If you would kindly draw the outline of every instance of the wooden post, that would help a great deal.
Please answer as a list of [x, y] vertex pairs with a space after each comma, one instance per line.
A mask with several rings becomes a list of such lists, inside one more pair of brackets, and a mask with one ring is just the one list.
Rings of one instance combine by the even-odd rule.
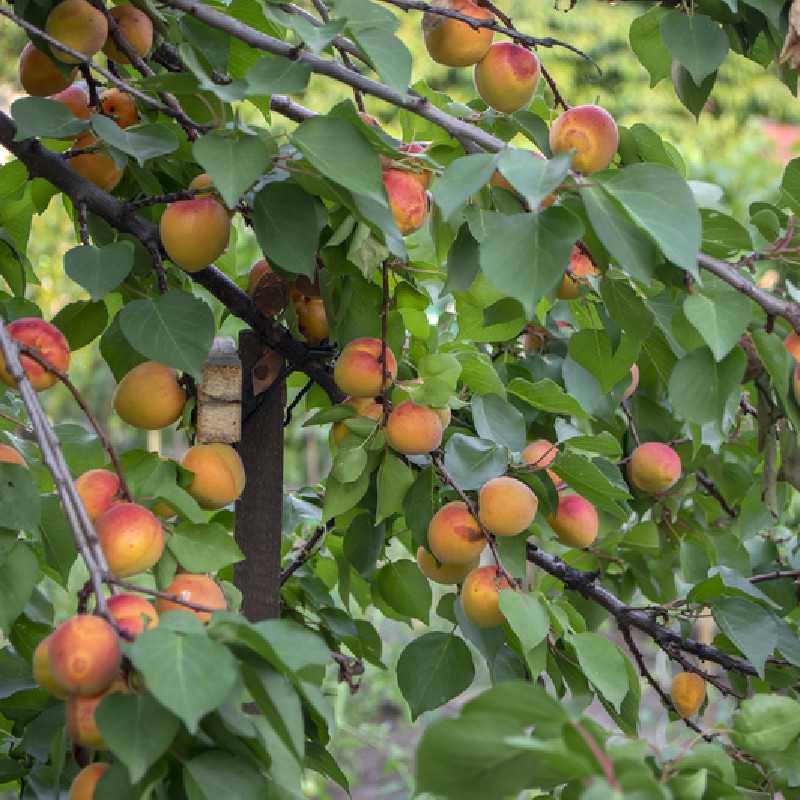
[[264, 364], [265, 346], [252, 331], [244, 331], [239, 336], [239, 352], [243, 373], [242, 416], [242, 434], [238, 450], [246, 471], [246, 487], [236, 506], [235, 538], [246, 559], [234, 566], [234, 582], [243, 595], [242, 612], [251, 622], [280, 616], [280, 555], [282, 532], [284, 415], [286, 396], [285, 382], [282, 377], [277, 381], [283, 362], [272, 363], [273, 384], [264, 390]]

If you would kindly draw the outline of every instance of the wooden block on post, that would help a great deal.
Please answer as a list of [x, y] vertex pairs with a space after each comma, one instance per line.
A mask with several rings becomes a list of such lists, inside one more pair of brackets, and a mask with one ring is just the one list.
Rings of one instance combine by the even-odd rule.
[[234, 341], [228, 337], [216, 337], [203, 367], [202, 377], [197, 393], [197, 441], [205, 443], [218, 442], [232, 444], [241, 440], [242, 396], [242, 366]]

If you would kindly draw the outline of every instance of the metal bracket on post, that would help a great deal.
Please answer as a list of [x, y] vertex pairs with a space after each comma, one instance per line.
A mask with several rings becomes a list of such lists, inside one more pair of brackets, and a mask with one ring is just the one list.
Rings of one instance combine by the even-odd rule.
[[[244, 464], [246, 476], [245, 490], [236, 504], [235, 538], [246, 559], [234, 565], [234, 582], [243, 595], [242, 612], [251, 621], [278, 617], [280, 613], [280, 566], [282, 533], [284, 416], [286, 388], [282, 377], [264, 389], [264, 363], [274, 361], [272, 352], [265, 354], [265, 346], [257, 335], [250, 331], [243, 331], [239, 338], [239, 356], [242, 364], [243, 378], [241, 439], [238, 450]], [[281, 374], [282, 360], [278, 359], [276, 378]]]

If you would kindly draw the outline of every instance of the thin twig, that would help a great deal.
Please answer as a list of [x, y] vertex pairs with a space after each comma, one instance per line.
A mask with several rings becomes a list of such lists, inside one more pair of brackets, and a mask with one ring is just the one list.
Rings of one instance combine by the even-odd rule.
[[280, 572], [279, 582], [282, 587], [286, 582], [311, 556], [317, 544], [320, 543], [329, 527], [321, 524], [316, 528], [314, 532], [304, 543], [302, 547], [290, 564]]
[[696, 478], [698, 482], [706, 491], [710, 496], [716, 499], [727, 515], [732, 518], [738, 517], [738, 511], [730, 506], [717, 487], [715, 482], [706, 476], [701, 470], [696, 471]]
[[110, 573], [106, 572], [103, 577], [104, 582], [118, 587], [127, 591], [131, 591], [144, 594], [175, 603], [186, 607], [195, 611], [211, 613], [219, 609], [192, 602], [184, 599], [176, 595], [134, 584], [117, 578]]
[[792, 579], [797, 580], [800, 576], [800, 570], [775, 570], [775, 571], [752, 576], [749, 579], [750, 582], [755, 584], [769, 581], [785, 579]]
[[87, 212], [86, 205], [83, 203], [79, 203], [76, 208], [78, 222], [80, 243], [84, 246], [90, 246], [90, 240], [88, 227]]

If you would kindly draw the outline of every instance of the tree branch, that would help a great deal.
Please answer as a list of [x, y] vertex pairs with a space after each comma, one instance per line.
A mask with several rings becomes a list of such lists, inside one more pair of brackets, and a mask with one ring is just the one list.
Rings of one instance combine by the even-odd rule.
[[304, 543], [297, 555], [289, 565], [281, 571], [279, 581], [281, 586], [310, 558], [316, 546], [321, 540], [328, 529], [328, 526], [321, 525], [316, 528], [314, 532]]

